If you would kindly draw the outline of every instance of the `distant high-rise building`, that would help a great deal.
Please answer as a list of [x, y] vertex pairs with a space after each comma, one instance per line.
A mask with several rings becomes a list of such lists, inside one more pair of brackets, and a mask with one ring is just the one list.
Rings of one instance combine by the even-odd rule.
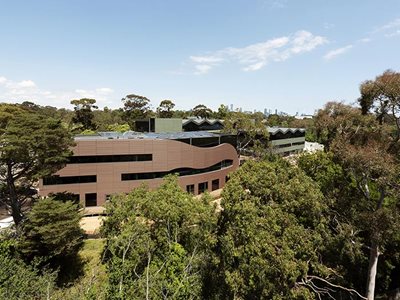
[[233, 104], [230, 104], [230, 111], [233, 111]]

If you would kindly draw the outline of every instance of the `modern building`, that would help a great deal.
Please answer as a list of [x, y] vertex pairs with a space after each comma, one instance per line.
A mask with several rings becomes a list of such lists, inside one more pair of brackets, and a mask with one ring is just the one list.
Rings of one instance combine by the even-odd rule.
[[207, 119], [192, 118], [188, 119], [183, 119], [182, 122], [182, 127], [183, 131], [219, 131], [223, 129], [223, 120], [213, 119]]
[[52, 176], [41, 179], [39, 183], [39, 194], [44, 197], [52, 193], [61, 193], [66, 192], [74, 194], [76, 199], [86, 206], [98, 206], [103, 205], [109, 196], [116, 193], [126, 193], [146, 182], [151, 189], [159, 186], [162, 182], [162, 178], [168, 174], [179, 174], [179, 185], [185, 190], [196, 195], [207, 190], [211, 191], [223, 187], [229, 173], [237, 169], [239, 164], [236, 148], [236, 136], [206, 132], [180, 132], [168, 134], [127, 132], [126, 133], [104, 132], [97, 135], [79, 136], [75, 138], [76, 146], [72, 149], [73, 153], [65, 167]]
[[182, 119], [178, 118], [149, 118], [145, 119], [137, 120], [135, 122], [135, 131], [140, 132], [152, 132], [156, 133], [173, 132], [181, 132], [182, 130]]
[[304, 151], [305, 143], [305, 128], [293, 128], [271, 127], [267, 127], [269, 134], [269, 139], [271, 146], [273, 152], [279, 154], [288, 155]]

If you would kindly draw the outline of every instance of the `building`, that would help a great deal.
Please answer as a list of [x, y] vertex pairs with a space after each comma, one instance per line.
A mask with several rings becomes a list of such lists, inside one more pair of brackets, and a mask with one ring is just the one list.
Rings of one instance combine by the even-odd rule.
[[105, 132], [97, 135], [79, 136], [75, 138], [76, 145], [73, 149], [73, 153], [65, 167], [52, 176], [41, 179], [39, 183], [39, 195], [46, 196], [52, 193], [59, 193], [66, 192], [74, 194], [76, 199], [86, 206], [98, 206], [103, 205], [109, 196], [116, 193], [127, 193], [145, 182], [152, 189], [162, 184], [162, 178], [168, 174], [179, 174], [179, 185], [185, 190], [196, 195], [207, 190], [212, 191], [224, 186], [228, 174], [238, 168], [239, 163], [236, 148], [236, 136], [204, 132], [179, 132], [170, 134], [126, 132], [127, 133]]
[[152, 132], [156, 133], [171, 132], [181, 132], [182, 130], [182, 119], [178, 118], [149, 118], [145, 119], [137, 120], [135, 122], [135, 131], [142, 132]]
[[219, 131], [223, 129], [223, 120], [213, 119], [207, 119], [192, 118], [188, 119], [183, 119], [182, 122], [182, 127], [183, 131]]
[[304, 151], [305, 143], [305, 128], [292, 128], [272, 127], [268, 127], [269, 136], [269, 140], [273, 151], [275, 153], [284, 155], [288, 155]]

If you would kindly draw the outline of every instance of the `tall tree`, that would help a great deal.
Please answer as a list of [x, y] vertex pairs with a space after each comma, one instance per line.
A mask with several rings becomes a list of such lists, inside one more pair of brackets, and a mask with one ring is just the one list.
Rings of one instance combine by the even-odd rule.
[[325, 134], [327, 146], [332, 150], [336, 158], [345, 170], [352, 175], [359, 193], [358, 201], [359, 205], [359, 222], [364, 232], [369, 232], [366, 241], [370, 250], [366, 295], [368, 299], [374, 299], [376, 282], [376, 278], [379, 256], [384, 252], [385, 246], [394, 232], [399, 229], [397, 219], [399, 219], [398, 201], [400, 188], [398, 176], [400, 169], [398, 154], [392, 152], [394, 140], [392, 126], [383, 123], [372, 115], [362, 115], [361, 110], [342, 104], [330, 103], [318, 113], [316, 121], [317, 127], [317, 132]]
[[107, 240], [106, 249], [107, 265], [109, 272], [109, 298], [114, 299], [200, 299], [202, 290], [202, 278], [209, 259], [208, 249], [215, 240], [213, 233], [215, 227], [216, 219], [213, 206], [209, 204], [210, 199], [194, 199], [178, 185], [176, 177], [166, 177], [163, 184], [157, 189], [152, 191], [143, 186], [133, 190], [129, 195], [120, 195], [113, 198], [107, 207], [109, 217], [105, 220], [102, 231]]
[[95, 105], [96, 101], [95, 99], [83, 98], [78, 100], [77, 99], [73, 100], [71, 100], [70, 104], [74, 105], [74, 110], [75, 114], [72, 120], [73, 122], [77, 124], [81, 124], [81, 128], [80, 128], [82, 131], [87, 130], [95, 130], [96, 126], [93, 120], [94, 118], [93, 109], [99, 108]]
[[360, 85], [360, 91], [361, 95], [358, 101], [361, 107], [362, 113], [365, 115], [372, 111], [375, 113], [376, 117], [380, 124], [387, 123], [395, 125], [395, 134], [391, 142], [392, 146], [392, 152], [400, 153], [400, 148], [396, 147], [400, 138], [400, 73], [388, 70], [374, 79], [376, 80], [367, 80]]
[[[215, 249], [216, 263], [214, 275], [211, 280], [213, 287], [209, 292], [223, 299], [310, 299], [316, 297], [328, 297], [338, 291], [340, 287], [329, 286], [330, 281], [335, 278], [335, 271], [326, 267], [320, 257], [324, 247], [324, 242], [329, 235], [326, 225], [326, 205], [317, 185], [297, 168], [282, 160], [273, 162], [263, 161], [248, 161], [236, 172], [232, 175], [223, 192], [221, 204], [223, 208], [218, 226], [218, 243]], [[357, 293], [353, 290], [349, 290], [353, 294]]]
[[13, 217], [15, 223], [18, 227], [23, 217], [23, 205], [28, 201], [32, 200], [36, 192], [34, 186], [39, 178], [52, 174], [62, 167], [65, 163], [67, 158], [71, 153], [70, 146], [73, 146], [73, 142], [70, 132], [62, 126], [61, 121], [51, 118], [47, 118], [42, 115], [25, 110], [15, 105], [2, 104], [0, 107], [0, 177], [1, 181], [0, 190], [1, 195], [0, 200], [7, 206]]
[[130, 125], [131, 129], [135, 130], [134, 129], [135, 119], [142, 119], [148, 117], [151, 111], [150, 108], [150, 101], [147, 97], [133, 94], [130, 94], [121, 99], [124, 105], [123, 110], [123, 117], [126, 122]]
[[173, 107], [174, 109], [175, 105], [171, 100], [162, 100], [160, 103], [160, 104], [157, 109], [157, 114], [159, 118], [172, 118], [174, 114]]
[[218, 109], [219, 110], [215, 113], [215, 117], [218, 119], [221, 119], [222, 120], [226, 118], [229, 112], [228, 107], [223, 104], [221, 104]]
[[206, 119], [210, 117], [212, 113], [212, 110], [206, 106], [202, 104], [198, 104], [200, 105], [196, 105], [192, 110], [193, 115], [197, 117], [197, 118], [201, 118]]

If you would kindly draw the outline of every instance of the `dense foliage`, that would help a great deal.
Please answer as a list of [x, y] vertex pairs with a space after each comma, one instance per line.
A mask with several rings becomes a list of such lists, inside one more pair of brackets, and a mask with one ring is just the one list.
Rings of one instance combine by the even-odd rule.
[[41, 177], [52, 174], [63, 166], [67, 157], [71, 154], [70, 147], [73, 143], [71, 134], [67, 129], [62, 126], [61, 121], [41, 114], [18, 105], [0, 104], [0, 201], [5, 204], [13, 216], [15, 224], [19, 225], [23, 218], [23, 207], [25, 203], [31, 201], [36, 192], [33, 187], [36, 181]]
[[83, 233], [79, 223], [82, 216], [78, 211], [78, 206], [69, 201], [65, 202], [57, 201], [50, 198], [40, 200], [34, 204], [31, 210], [28, 214], [23, 226], [23, 232], [20, 239], [19, 250], [23, 258], [28, 262], [38, 261], [41, 266], [46, 266], [54, 270], [58, 270], [59, 274], [58, 278], [60, 283], [67, 282], [80, 275], [81, 263], [78, 257], [78, 252], [81, 248], [83, 243]]
[[[151, 111], [149, 98], [132, 94], [123, 98], [124, 108], [99, 110], [94, 99], [73, 100], [74, 111], [40, 106], [28, 101], [18, 105], [0, 104], [0, 199], [12, 213], [18, 230], [0, 231], [0, 298], [9, 299], [356, 299], [373, 299], [377, 295], [386, 298], [389, 290], [400, 289], [400, 73], [388, 71], [360, 85], [359, 106], [330, 102], [317, 112], [315, 118], [301, 120], [286, 115], [232, 112], [222, 105], [215, 113], [202, 104], [189, 111], [177, 111], [172, 100], [163, 100], [155, 112]], [[155, 191], [143, 186], [125, 195], [114, 195], [107, 205], [107, 217], [102, 228], [103, 240], [85, 240], [79, 225], [81, 217], [78, 205], [71, 202], [69, 193], [55, 194], [53, 199], [37, 199], [35, 188], [38, 178], [51, 174], [63, 166], [72, 144], [71, 132], [90, 134], [102, 130], [126, 131], [132, 129], [134, 119], [157, 115], [164, 118], [193, 116], [224, 119], [225, 130], [239, 135], [239, 150], [246, 147], [252, 158], [231, 174], [222, 194], [221, 209], [217, 209], [209, 195], [194, 198], [180, 188], [176, 177], [169, 175]], [[288, 160], [263, 154], [267, 140], [266, 126], [307, 127], [307, 139], [324, 143], [325, 150]]]
[[163, 298], [180, 299], [199, 299], [202, 292], [202, 285], [203, 275], [208, 264], [208, 253], [211, 246], [215, 241], [212, 233], [215, 225], [216, 219], [213, 206], [209, 204], [209, 197], [197, 200], [182, 190], [177, 183], [177, 177], [166, 177], [162, 185], [154, 191], [150, 191], [144, 186], [134, 190], [127, 195], [115, 196], [107, 206], [108, 217], [103, 226], [103, 233], [106, 238], [106, 248], [105, 252], [109, 279], [109, 299], [159, 299]]

